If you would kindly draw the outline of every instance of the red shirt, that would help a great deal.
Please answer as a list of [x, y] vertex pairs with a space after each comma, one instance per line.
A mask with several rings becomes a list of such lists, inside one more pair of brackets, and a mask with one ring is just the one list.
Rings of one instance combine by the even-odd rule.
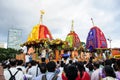
[[[90, 80], [90, 76], [87, 72], [83, 72], [83, 75], [81, 79], [80, 74], [78, 74], [77, 78], [74, 80]], [[62, 73], [62, 80], [68, 80], [64, 73]]]
[[85, 71], [84, 70], [82, 78], [81, 78], [79, 73], [78, 76], [77, 80], [90, 80], [90, 75]]

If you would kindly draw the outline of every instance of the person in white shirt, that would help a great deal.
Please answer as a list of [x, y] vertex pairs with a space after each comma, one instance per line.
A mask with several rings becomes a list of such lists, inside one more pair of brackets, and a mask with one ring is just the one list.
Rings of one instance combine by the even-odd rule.
[[40, 65], [40, 69], [41, 75], [38, 76], [33, 79], [34, 80], [42, 80], [43, 74], [44, 76], [47, 70], [46, 63], [41, 63]]
[[47, 63], [47, 67], [48, 73], [47, 71], [46, 76], [47, 80], [52, 80], [53, 78], [53, 77], [57, 76], [57, 80], [62, 80], [62, 79], [59, 75], [58, 77], [58, 73], [55, 73], [56, 67], [56, 63], [53, 61], [51, 61]]
[[94, 67], [94, 71], [91, 76], [91, 80], [100, 80], [100, 71], [99, 66], [99, 62], [94, 62], [93, 67]]
[[[16, 68], [16, 60], [15, 59], [12, 59], [10, 60], [10, 65], [11, 66], [9, 70], [6, 70], [4, 71], [5, 80], [9, 80], [11, 78], [11, 74], [14, 75], [17, 72], [17, 74], [15, 75], [15, 78], [16, 80], [24, 80], [24, 75], [23, 75], [23, 72], [19, 70], [19, 72], [18, 69]], [[10, 72], [12, 73], [10, 74]], [[11, 71], [9, 72], [9, 71]], [[18, 71], [18, 72], [17, 71]]]
[[36, 61], [32, 60], [31, 63], [32, 67], [28, 69], [28, 73], [26, 74], [32, 75], [32, 79], [30, 80], [32, 80], [36, 77], [41, 74], [40, 69], [38, 66], [37, 64], [36, 66]]
[[[45, 77], [46, 80], [62, 80], [62, 78], [60, 76], [58, 76], [58, 73], [55, 73], [55, 69], [56, 69], [56, 63], [53, 61], [48, 62], [47, 65], [45, 65], [45, 63], [42, 63], [42, 65], [40, 66], [41, 68], [40, 68], [42, 74], [32, 80], [42, 80], [43, 79], [43, 75]], [[48, 72], [45, 71], [45, 66], [46, 66], [47, 68], [46, 68]], [[55, 76], [57, 79], [55, 79]], [[42, 69], [42, 67], [44, 68]], [[44, 66], [41, 66], [44, 65]], [[46, 72], [46, 73], [45, 72]], [[54, 78], [54, 79], [53, 79]]]
[[22, 70], [24, 74], [26, 71], [25, 67], [23, 65], [23, 60], [17, 60], [17, 64], [16, 68], [21, 70], [21, 72]]

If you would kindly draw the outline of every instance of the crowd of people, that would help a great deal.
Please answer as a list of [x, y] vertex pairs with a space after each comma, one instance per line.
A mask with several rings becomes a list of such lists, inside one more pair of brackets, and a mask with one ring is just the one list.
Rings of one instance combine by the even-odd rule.
[[90, 58], [89, 61], [79, 61], [76, 59], [71, 59], [70, 56], [68, 57], [66, 57], [58, 61], [56, 61], [50, 60], [50, 61], [46, 63], [45, 58], [41, 58], [41, 63], [37, 62], [38, 61], [30, 60], [30, 61], [25, 63], [23, 60], [21, 60], [11, 59], [3, 62], [0, 67], [0, 80], [120, 80], [120, 59], [116, 59], [114, 58], [98, 61], [94, 61], [93, 58]]

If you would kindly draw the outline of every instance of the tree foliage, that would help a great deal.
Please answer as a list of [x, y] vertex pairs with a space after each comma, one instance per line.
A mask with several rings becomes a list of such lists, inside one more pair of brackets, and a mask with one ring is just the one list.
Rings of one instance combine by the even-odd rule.
[[16, 54], [20, 53], [18, 52], [20, 51], [10, 48], [5, 49], [7, 48], [0, 48], [0, 62], [8, 59], [15, 58]]

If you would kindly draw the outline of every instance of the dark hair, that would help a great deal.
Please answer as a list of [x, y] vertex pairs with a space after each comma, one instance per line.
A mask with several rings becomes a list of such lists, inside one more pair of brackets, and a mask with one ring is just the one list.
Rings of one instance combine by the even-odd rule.
[[89, 62], [88, 67], [89, 71], [93, 71], [94, 68], [91, 62], [90, 64]]
[[98, 69], [100, 65], [99, 62], [94, 62], [93, 65], [95, 67]]
[[63, 67], [64, 67], [65, 64], [62, 60], [60, 66]]
[[56, 67], [56, 63], [53, 61], [51, 61], [47, 63], [47, 68], [48, 72], [54, 72]]
[[36, 61], [33, 60], [29, 62], [32, 64], [30, 65], [35, 66], [36, 65]]
[[46, 67], [47, 69], [46, 63], [41, 63], [39, 67], [40, 67], [40, 69], [41, 73], [45, 73], [47, 71]]
[[9, 61], [11, 66], [16, 66], [16, 59], [10, 59]]
[[69, 60], [69, 64], [72, 64], [74, 62], [71, 60]]
[[46, 59], [45, 58], [41, 58], [41, 61], [44, 62], [45, 62]]
[[112, 61], [109, 59], [108, 58], [105, 62], [105, 65], [110, 65], [111, 66], [112, 65]]
[[23, 64], [23, 60], [18, 60], [17, 63], [17, 65], [22, 65]]
[[58, 64], [61, 62], [57, 61], [57, 65]]
[[83, 71], [85, 71], [84, 63], [80, 62], [78, 62], [77, 65], [78, 69], [80, 73], [80, 74], [81, 79], [83, 75]]
[[78, 75], [78, 71], [76, 67], [74, 65], [70, 65], [67, 67], [66, 76], [68, 79], [69, 80], [75, 80]]
[[105, 71], [106, 75], [106, 76], [110, 76], [111, 77], [116, 78], [116, 77], [115, 73], [113, 69], [110, 65], [106, 65], [103, 69]]
[[94, 58], [94, 57], [91, 56], [89, 60], [89, 63], [92, 63]]

